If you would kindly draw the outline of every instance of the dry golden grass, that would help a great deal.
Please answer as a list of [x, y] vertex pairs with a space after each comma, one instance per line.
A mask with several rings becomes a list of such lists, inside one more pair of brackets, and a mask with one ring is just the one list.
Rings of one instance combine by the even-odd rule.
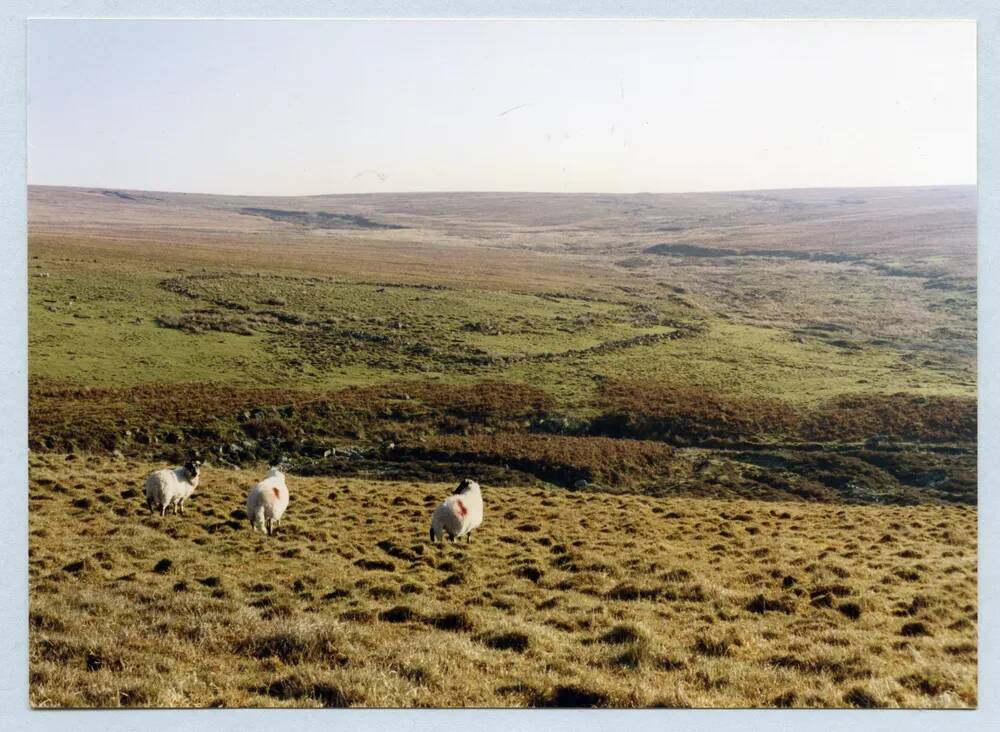
[[92, 456], [32, 455], [30, 495], [30, 687], [33, 706], [624, 706], [969, 707], [977, 700], [976, 510], [954, 506], [880, 507], [631, 496], [485, 486], [486, 520], [470, 544], [427, 545], [429, 513], [452, 486], [289, 476], [292, 500], [280, 532], [270, 540], [249, 530], [241, 512], [246, 490], [261, 472], [208, 469], [184, 516], [150, 516], [142, 504], [141, 481], [154, 465]]

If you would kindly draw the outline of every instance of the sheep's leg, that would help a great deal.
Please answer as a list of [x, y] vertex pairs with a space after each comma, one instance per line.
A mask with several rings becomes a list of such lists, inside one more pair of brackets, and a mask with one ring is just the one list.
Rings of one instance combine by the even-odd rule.
[[184, 499], [181, 499], [178, 503], [179, 510], [181, 515], [184, 515]]
[[162, 503], [160, 506], [161, 513], [161, 517], [164, 517], [166, 512], [167, 507], [168, 503]]
[[266, 534], [271, 537], [273, 531], [272, 520], [271, 518], [267, 518], [265, 522]]
[[176, 516], [178, 513], [178, 509], [179, 503], [176, 499], [173, 503], [173, 514]]
[[471, 532], [471, 530], [467, 533], [466, 538], [467, 536], [467, 543], [471, 543], [472, 530]]

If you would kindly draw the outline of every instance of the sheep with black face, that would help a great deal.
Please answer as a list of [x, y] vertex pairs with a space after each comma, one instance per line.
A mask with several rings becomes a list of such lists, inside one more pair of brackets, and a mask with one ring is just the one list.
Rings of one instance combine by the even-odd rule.
[[430, 534], [430, 542], [435, 542], [446, 534], [453, 542], [464, 535], [471, 542], [471, 532], [482, 524], [483, 517], [483, 502], [479, 484], [470, 479], [463, 479], [454, 492], [439, 505], [433, 513]]
[[165, 515], [167, 508], [172, 505], [174, 514], [184, 514], [184, 503], [193, 493], [199, 482], [201, 464], [200, 460], [190, 460], [181, 467], [174, 469], [162, 469], [154, 472], [146, 478], [145, 487], [146, 504], [150, 512], [159, 509], [161, 516]]

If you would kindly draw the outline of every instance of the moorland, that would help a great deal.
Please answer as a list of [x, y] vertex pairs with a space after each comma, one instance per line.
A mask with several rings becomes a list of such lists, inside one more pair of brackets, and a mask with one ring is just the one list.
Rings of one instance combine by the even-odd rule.
[[[32, 186], [29, 191], [29, 377], [31, 648], [31, 702], [41, 706], [439, 705], [450, 706], [974, 706], [976, 702], [976, 220], [974, 187], [839, 189], [685, 194], [386, 194], [282, 198]], [[488, 519], [471, 545], [431, 547], [424, 541], [430, 510], [467, 474], [483, 483]], [[193, 454], [207, 462], [204, 478], [185, 516], [147, 517], [140, 493], [145, 473]], [[270, 541], [249, 532], [241, 508], [244, 493], [270, 462], [289, 461], [292, 502], [281, 532]]]

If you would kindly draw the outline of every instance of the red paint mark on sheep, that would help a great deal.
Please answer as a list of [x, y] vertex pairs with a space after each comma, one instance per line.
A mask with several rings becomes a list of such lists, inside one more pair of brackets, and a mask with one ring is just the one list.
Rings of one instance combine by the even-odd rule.
[[465, 517], [469, 511], [461, 500], [457, 500], [456, 503], [460, 517]]
[[280, 491], [279, 487], [275, 486], [271, 488], [276, 498], [280, 498]]

